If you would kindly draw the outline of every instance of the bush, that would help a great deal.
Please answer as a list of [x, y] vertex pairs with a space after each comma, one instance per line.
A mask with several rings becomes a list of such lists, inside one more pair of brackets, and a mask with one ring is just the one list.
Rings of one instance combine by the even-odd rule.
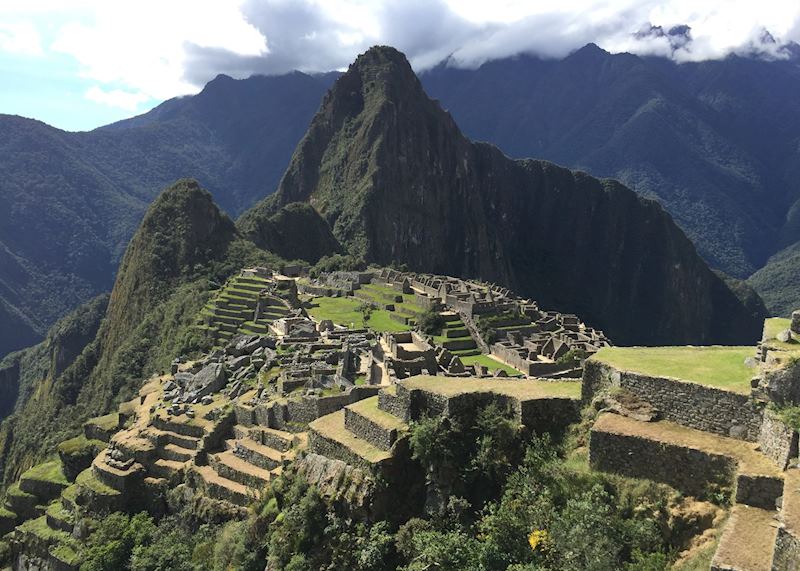
[[437, 335], [441, 334], [443, 327], [444, 329], [445, 323], [444, 318], [437, 312], [433, 310], [427, 310], [417, 317], [417, 325], [420, 331], [429, 335]]

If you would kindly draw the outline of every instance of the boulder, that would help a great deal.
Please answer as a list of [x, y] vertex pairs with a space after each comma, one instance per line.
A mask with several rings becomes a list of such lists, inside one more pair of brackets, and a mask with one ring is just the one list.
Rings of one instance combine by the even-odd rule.
[[187, 390], [191, 391], [196, 396], [201, 397], [221, 390], [226, 385], [227, 377], [224, 367], [218, 363], [214, 363], [206, 366], [194, 376], [192, 380], [187, 386]]
[[228, 362], [230, 370], [234, 371], [238, 371], [238, 370], [248, 366], [250, 363], [250, 355], [243, 355], [233, 359]]
[[776, 339], [780, 342], [785, 343], [790, 342], [792, 339], [792, 332], [788, 329], [787, 329], [780, 332], [776, 335]]
[[792, 332], [796, 334], [796, 335], [800, 335], [800, 310], [792, 312], [791, 326], [790, 328]]
[[195, 375], [191, 373], [187, 372], [180, 372], [174, 375], [174, 381], [182, 387], [186, 387], [187, 385], [191, 383]]

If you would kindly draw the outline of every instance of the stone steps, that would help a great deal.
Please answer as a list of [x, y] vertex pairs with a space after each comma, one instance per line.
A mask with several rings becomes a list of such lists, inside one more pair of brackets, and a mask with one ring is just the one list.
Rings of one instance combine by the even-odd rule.
[[237, 456], [255, 466], [267, 470], [271, 470], [282, 464], [284, 456], [281, 452], [272, 448], [259, 443], [248, 438], [237, 440], [226, 440], [226, 449], [234, 451]]
[[173, 432], [180, 435], [193, 437], [199, 439], [205, 435], [205, 431], [202, 427], [182, 422], [177, 422], [155, 416], [152, 420], [152, 425], [158, 429], [167, 432]]
[[257, 442], [275, 449], [281, 452], [286, 452], [299, 442], [297, 435], [293, 433], [271, 428], [260, 426], [250, 428], [249, 437]]
[[201, 446], [201, 439], [196, 437], [184, 435], [173, 432], [152, 427], [146, 428], [146, 437], [158, 447], [162, 447], [168, 444], [173, 444], [179, 447], [191, 450], [198, 450]]
[[183, 462], [160, 458], [153, 463], [148, 472], [153, 476], [170, 480], [183, 471], [187, 464]]
[[258, 497], [252, 489], [242, 484], [220, 476], [211, 466], [195, 466], [191, 469], [198, 477], [204, 493], [209, 497], [219, 500], [228, 502], [241, 507], [246, 507]]
[[169, 460], [179, 462], [186, 462], [191, 460], [196, 454], [196, 452], [173, 444], [166, 444], [166, 445], [158, 449], [158, 454], [161, 459]]
[[688, 428], [668, 421], [643, 422], [619, 415], [607, 413], [599, 417], [592, 428], [590, 438], [590, 465], [595, 469], [664, 482], [687, 494], [701, 496], [713, 485], [736, 488], [735, 502], [769, 510], [775, 510], [776, 501], [783, 493], [783, 473], [765, 456], [756, 450], [756, 444]]
[[407, 428], [406, 424], [394, 415], [379, 408], [379, 396], [374, 396], [344, 407], [344, 427], [356, 437], [361, 439], [382, 450], [390, 450], [402, 432]]
[[773, 552], [778, 532], [776, 520], [776, 512], [739, 504], [733, 507], [720, 539], [718, 547], [711, 564], [710, 571], [772, 571]]
[[235, 455], [233, 450], [228, 450], [215, 454], [209, 456], [209, 463], [215, 472], [220, 476], [226, 479], [257, 490], [266, 486], [269, 482], [272, 476], [268, 470], [256, 466]]

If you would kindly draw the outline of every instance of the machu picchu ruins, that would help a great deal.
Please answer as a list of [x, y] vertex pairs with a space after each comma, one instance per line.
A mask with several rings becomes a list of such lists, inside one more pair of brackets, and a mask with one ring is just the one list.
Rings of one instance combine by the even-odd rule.
[[[660, 482], [689, 497], [716, 498], [731, 511], [717, 538], [709, 524], [696, 531], [717, 539], [711, 570], [790, 571], [800, 559], [800, 533], [794, 511], [800, 512], [797, 427], [781, 411], [800, 402], [800, 311], [790, 320], [768, 319], [758, 347], [614, 347], [605, 335], [572, 315], [546, 310], [502, 287], [477, 281], [381, 268], [309, 276], [303, 267], [292, 269], [293, 277], [261, 267], [245, 268], [218, 288], [192, 327], [213, 339], [214, 349], [200, 356], [176, 356], [170, 369], [145, 380], [135, 397], [112, 413], [85, 422], [83, 434], [60, 444], [57, 458], [31, 468], [7, 491], [0, 521], [18, 567], [77, 571], [81, 563], [79, 522], [86, 514], [145, 511], [159, 518], [186, 505], [198, 506], [215, 522], [247, 519], [248, 509], [283, 472], [294, 474], [353, 517], [365, 521], [408, 518], [434, 508], [441, 499], [431, 491], [430, 476], [420, 466], [409, 442], [413, 427], [431, 417], [467, 424], [492, 405], [508, 411], [525, 441], [548, 433], [556, 439], [584, 423], [588, 469]], [[754, 551], [745, 547], [755, 539], [762, 546]]]

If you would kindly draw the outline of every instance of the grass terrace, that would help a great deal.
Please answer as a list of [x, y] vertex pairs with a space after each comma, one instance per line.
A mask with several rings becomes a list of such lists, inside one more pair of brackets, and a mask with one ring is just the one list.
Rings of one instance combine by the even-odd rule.
[[20, 479], [24, 479], [36, 481], [52, 482], [59, 484], [68, 485], [68, 482], [63, 472], [63, 468], [60, 459], [55, 459], [39, 464], [31, 468], [22, 475]]
[[368, 327], [377, 332], [397, 332], [410, 330], [410, 326], [392, 319], [389, 311], [378, 309], [372, 311], [369, 320], [365, 323], [359, 308], [364, 302], [360, 299], [351, 297], [318, 297], [312, 301], [318, 305], [307, 311], [315, 320], [323, 320], [328, 319], [336, 324], [348, 327], [361, 328]]
[[520, 399], [551, 398], [580, 398], [581, 388], [581, 382], [563, 382], [522, 379], [482, 378], [451, 378], [440, 376], [418, 375], [399, 382], [408, 389], [418, 389], [437, 393], [446, 397], [475, 392], [491, 392]]
[[781, 332], [790, 328], [791, 320], [787, 318], [767, 318], [764, 324], [763, 340], [768, 346], [783, 350], [800, 352], [800, 337], [792, 333], [793, 340], [790, 342], [780, 342], [775, 337]]
[[619, 369], [654, 376], [670, 377], [746, 394], [751, 391], [750, 381], [754, 374], [754, 370], [745, 366], [745, 359], [754, 356], [754, 347], [724, 346], [680, 346], [676, 347], [605, 347], [591, 357]]
[[493, 358], [491, 356], [480, 354], [481, 355], [462, 356], [460, 357], [463, 363], [467, 366], [476, 364], [486, 366], [490, 371], [501, 370], [505, 371], [508, 375], [517, 375], [521, 373], [520, 371]]

